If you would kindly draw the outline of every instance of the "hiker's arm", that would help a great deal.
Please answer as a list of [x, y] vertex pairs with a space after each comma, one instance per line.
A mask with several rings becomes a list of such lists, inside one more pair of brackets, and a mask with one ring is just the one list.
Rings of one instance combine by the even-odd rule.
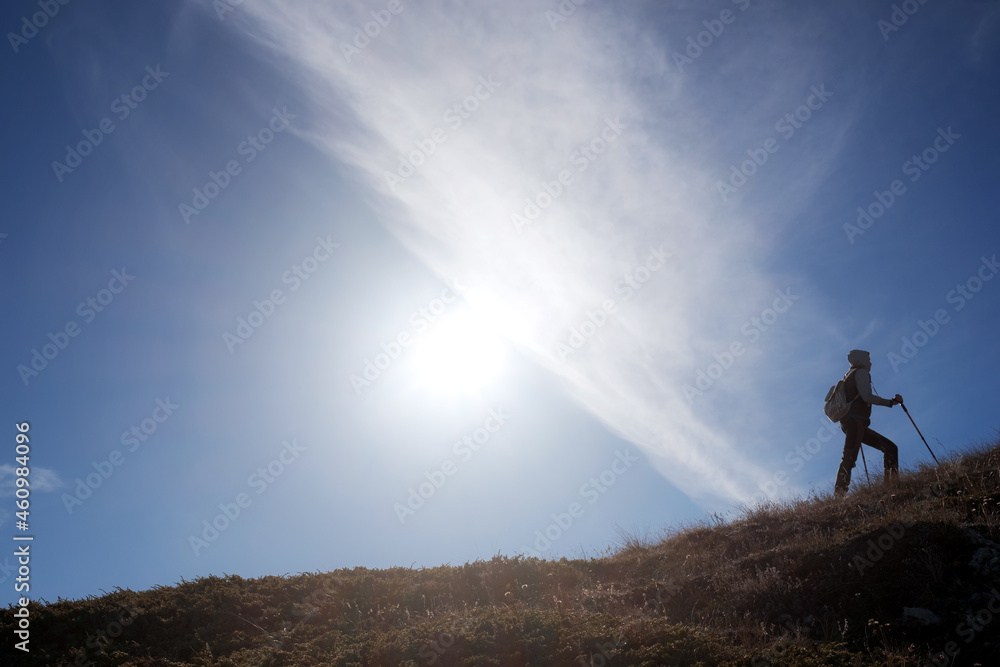
[[874, 395], [871, 389], [871, 380], [870, 375], [867, 369], [862, 368], [857, 371], [855, 375], [858, 392], [862, 399], [868, 403], [874, 405], [879, 405], [887, 407], [892, 407], [895, 403], [893, 400], [887, 399]]

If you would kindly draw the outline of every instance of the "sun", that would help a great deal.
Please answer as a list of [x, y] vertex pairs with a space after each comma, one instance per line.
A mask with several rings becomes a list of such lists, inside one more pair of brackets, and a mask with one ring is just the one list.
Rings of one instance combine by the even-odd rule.
[[414, 343], [412, 362], [415, 379], [420, 386], [441, 393], [451, 394], [476, 393], [484, 389], [502, 374], [506, 367], [507, 346], [502, 338], [492, 331], [488, 323], [469, 309], [464, 308], [442, 316]]

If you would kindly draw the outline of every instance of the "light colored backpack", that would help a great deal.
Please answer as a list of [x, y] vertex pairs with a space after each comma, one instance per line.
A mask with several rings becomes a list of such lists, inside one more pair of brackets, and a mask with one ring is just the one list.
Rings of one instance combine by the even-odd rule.
[[[842, 420], [848, 413], [853, 402], [848, 402], [846, 398], [846, 381], [850, 374], [856, 370], [852, 368], [840, 381], [829, 389], [824, 402], [824, 411], [826, 415], [832, 422], [836, 423]], [[857, 397], [853, 400], [857, 401]]]

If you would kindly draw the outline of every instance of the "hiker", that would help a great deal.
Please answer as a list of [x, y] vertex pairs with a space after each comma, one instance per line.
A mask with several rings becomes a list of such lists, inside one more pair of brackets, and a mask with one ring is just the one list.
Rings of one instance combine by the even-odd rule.
[[851, 479], [851, 474], [863, 443], [883, 452], [884, 460], [884, 475], [887, 482], [898, 478], [898, 447], [886, 437], [869, 428], [872, 404], [876, 404], [890, 408], [904, 400], [898, 393], [893, 399], [886, 399], [874, 394], [871, 387], [870, 369], [872, 365], [869, 352], [861, 350], [851, 350], [847, 357], [851, 367], [845, 378], [846, 399], [850, 404], [849, 413], [839, 422], [845, 435], [845, 446], [835, 485], [835, 497], [842, 497], [846, 495]]

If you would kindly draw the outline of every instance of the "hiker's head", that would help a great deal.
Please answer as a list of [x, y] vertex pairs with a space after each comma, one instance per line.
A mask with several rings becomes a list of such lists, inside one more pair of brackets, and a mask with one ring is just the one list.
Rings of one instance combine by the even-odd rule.
[[870, 352], [856, 349], [850, 351], [847, 356], [847, 358], [852, 367], [859, 367], [869, 369], [871, 368]]

